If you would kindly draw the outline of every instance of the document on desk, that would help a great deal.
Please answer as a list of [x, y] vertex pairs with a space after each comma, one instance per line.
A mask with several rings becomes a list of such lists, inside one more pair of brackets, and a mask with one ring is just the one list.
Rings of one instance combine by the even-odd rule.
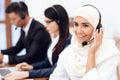
[[17, 71], [18, 70], [14, 67], [6, 67], [4, 68], [0, 68], [0, 78], [1, 78], [8, 74], [9, 73]]

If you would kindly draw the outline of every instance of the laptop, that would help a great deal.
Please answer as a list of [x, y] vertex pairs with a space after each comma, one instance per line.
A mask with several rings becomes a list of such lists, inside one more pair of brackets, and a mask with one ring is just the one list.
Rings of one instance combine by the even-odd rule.
[[0, 68], [0, 78], [2, 78], [9, 73], [17, 71], [18, 70], [14, 67], [7, 67], [3, 68]]

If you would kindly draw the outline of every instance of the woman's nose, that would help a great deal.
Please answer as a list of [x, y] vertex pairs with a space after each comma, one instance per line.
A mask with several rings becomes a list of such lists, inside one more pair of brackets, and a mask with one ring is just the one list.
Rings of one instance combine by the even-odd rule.
[[80, 32], [84, 32], [83, 31], [82, 27], [79, 26], [77, 30], [77, 32], [82, 33]]

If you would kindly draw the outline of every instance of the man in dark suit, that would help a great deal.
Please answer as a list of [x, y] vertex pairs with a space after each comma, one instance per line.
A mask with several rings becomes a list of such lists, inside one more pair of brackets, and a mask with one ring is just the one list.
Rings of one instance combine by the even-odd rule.
[[[35, 62], [42, 61], [46, 56], [47, 50], [51, 41], [50, 38], [49, 34], [45, 29], [43, 25], [35, 20], [29, 16], [27, 5], [23, 2], [16, 2], [12, 3], [7, 7], [6, 12], [7, 13], [11, 23], [12, 24], [16, 25], [16, 28], [19, 27], [21, 28], [21, 34], [19, 39], [15, 46], [12, 47], [5, 50], [1, 50], [0, 57], [0, 62], [3, 63], [15, 64], [23, 62], [26, 62], [30, 64]], [[17, 56], [17, 55], [20, 51], [24, 49], [25, 48], [26, 50], [26, 54], [21, 56]]]

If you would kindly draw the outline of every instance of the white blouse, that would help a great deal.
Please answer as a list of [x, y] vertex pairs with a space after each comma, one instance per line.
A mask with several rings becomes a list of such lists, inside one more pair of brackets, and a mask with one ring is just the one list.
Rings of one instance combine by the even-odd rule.
[[52, 60], [53, 48], [54, 48], [58, 41], [59, 37], [55, 37], [57, 38], [52, 38], [52, 42], [47, 52], [47, 54], [49, 61], [51, 64], [52, 66], [52, 63], [53, 65]]
[[[100, 51], [97, 52], [96, 57], [96, 66], [88, 72], [86, 73], [85, 74], [87, 62], [87, 58], [88, 54], [87, 53], [89, 47], [88, 45], [85, 49], [83, 48], [79, 49], [81, 48], [72, 47], [75, 45], [70, 45], [60, 54], [59, 59], [57, 65], [57, 66], [51, 75], [49, 80], [120, 80], [120, 54], [116, 47], [114, 45], [114, 41], [111, 40], [110, 42], [109, 40], [104, 42], [102, 46], [101, 45]], [[105, 47], [107, 48], [102, 48]]]

